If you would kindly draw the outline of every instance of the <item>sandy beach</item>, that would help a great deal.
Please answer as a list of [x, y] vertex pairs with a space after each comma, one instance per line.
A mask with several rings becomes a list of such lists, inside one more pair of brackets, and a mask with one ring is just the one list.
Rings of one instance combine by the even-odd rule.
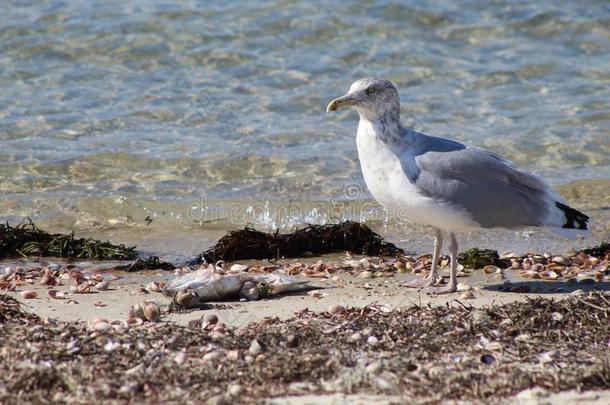
[[[95, 267], [87, 274], [103, 274], [105, 279], [112, 280], [107, 290], [71, 293], [60, 299], [50, 297], [49, 291], [70, 291], [71, 280], [60, 278], [60, 285], [44, 286], [35, 278], [6, 294], [20, 301], [22, 310], [34, 315], [18, 315], [3, 322], [4, 360], [12, 371], [4, 378], [0, 396], [17, 395], [25, 401], [35, 401], [46, 392], [54, 394], [53, 400], [84, 401], [103, 398], [117, 403], [140, 402], [158, 403], [171, 399], [204, 401], [211, 404], [230, 403], [302, 404], [435, 403], [440, 401], [527, 404], [562, 403], [604, 404], [610, 396], [605, 380], [608, 372], [607, 337], [610, 299], [592, 291], [608, 291], [610, 283], [604, 279], [597, 283], [593, 279], [553, 281], [525, 279], [511, 268], [489, 274], [480, 269], [461, 272], [459, 293], [435, 297], [403, 286], [419, 274], [391, 272], [365, 274], [344, 272], [309, 279], [315, 290], [256, 301], [233, 300], [204, 304], [199, 308], [177, 311], [169, 309], [171, 300], [160, 292], [151, 290], [151, 283], [164, 283], [176, 276], [171, 271], [123, 272]], [[129, 307], [141, 301], [154, 301], [162, 308], [160, 321], [126, 325]], [[10, 379], [21, 378], [25, 369], [35, 373], [39, 382], [28, 391]], [[155, 363], [172, 376], [167, 383], [156, 382], [163, 378], [150, 370]], [[104, 358], [119, 368], [94, 377]], [[322, 258], [328, 265], [346, 260], [339, 254]], [[40, 381], [40, 367], [50, 367], [54, 374]], [[485, 374], [487, 381], [483, 392], [472, 383]], [[438, 380], [443, 388], [439, 391], [424, 389]], [[23, 299], [23, 290], [35, 291], [37, 298]], [[76, 346], [74, 356], [66, 357], [57, 354]], [[14, 339], [25, 333], [29, 336], [26, 346]], [[400, 332], [415, 318], [420, 326]], [[298, 259], [275, 262], [276, 267], [294, 263]], [[68, 384], [64, 384], [74, 372], [84, 373]], [[270, 262], [242, 262], [252, 268]], [[317, 258], [300, 259], [307, 264], [320, 263]], [[350, 260], [379, 260], [360, 256], [350, 256]], [[212, 383], [208, 380], [213, 369], [219, 372]], [[43, 333], [46, 345], [32, 333]], [[470, 376], [471, 382], [465, 383], [460, 373]], [[108, 380], [114, 374], [122, 376], [119, 381]], [[491, 396], [491, 386], [497, 386], [498, 393]], [[181, 390], [185, 378], [190, 389]], [[550, 321], [548, 330], [540, 326]], [[522, 377], [508, 376], [516, 371]]]

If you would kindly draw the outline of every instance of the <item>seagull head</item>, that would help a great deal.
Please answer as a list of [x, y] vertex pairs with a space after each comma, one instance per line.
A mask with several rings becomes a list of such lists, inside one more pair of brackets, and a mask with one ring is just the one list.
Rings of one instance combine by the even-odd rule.
[[398, 92], [393, 84], [388, 80], [377, 77], [367, 77], [354, 82], [350, 87], [349, 91], [343, 96], [332, 100], [328, 105], [326, 111], [333, 112], [345, 107], [352, 107], [358, 112], [360, 116], [370, 120], [375, 120], [389, 112], [395, 113], [398, 116], [400, 108]]

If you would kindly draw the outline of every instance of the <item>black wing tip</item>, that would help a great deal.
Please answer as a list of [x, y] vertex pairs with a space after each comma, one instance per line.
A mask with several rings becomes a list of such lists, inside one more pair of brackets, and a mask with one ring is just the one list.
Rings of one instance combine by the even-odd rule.
[[555, 202], [555, 205], [564, 212], [566, 223], [561, 227], [569, 229], [575, 229], [588, 230], [587, 224], [590, 218], [590, 217], [583, 213], [565, 204], [559, 202]]

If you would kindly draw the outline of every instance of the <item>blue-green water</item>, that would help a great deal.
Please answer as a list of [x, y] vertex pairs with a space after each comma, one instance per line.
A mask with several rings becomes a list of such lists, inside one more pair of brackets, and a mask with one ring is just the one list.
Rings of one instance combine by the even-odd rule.
[[[341, 2], [323, 1], [71, 1], [43, 1], [3, 1], [0, 24], [0, 218], [15, 221], [28, 215], [59, 227], [101, 231], [130, 225], [145, 226], [144, 217], [193, 228], [208, 220], [228, 219], [232, 205], [245, 213], [237, 220], [267, 226], [289, 226], [307, 221], [319, 223], [342, 214], [316, 202], [370, 199], [363, 186], [355, 146], [356, 114], [325, 115], [326, 102], [344, 92], [354, 80], [370, 74], [393, 79], [401, 95], [403, 120], [415, 129], [487, 147], [510, 158], [521, 167], [538, 172], [556, 185], [579, 179], [610, 179], [610, 4], [606, 1], [414, 1], [406, 2], [372, 1]], [[288, 220], [271, 220], [264, 205], [290, 200], [300, 207]]]

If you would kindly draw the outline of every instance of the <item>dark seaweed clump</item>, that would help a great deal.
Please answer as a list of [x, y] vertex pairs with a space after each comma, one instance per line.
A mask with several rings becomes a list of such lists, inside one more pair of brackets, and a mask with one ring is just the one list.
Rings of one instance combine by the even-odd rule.
[[132, 263], [125, 265], [115, 267], [116, 270], [131, 272], [147, 270], [166, 270], [168, 271], [173, 270], [176, 268], [173, 264], [166, 262], [160, 260], [158, 256], [151, 256], [145, 259], [138, 258], [137, 260]]
[[102, 241], [89, 238], [76, 238], [73, 232], [69, 234], [51, 234], [38, 228], [30, 219], [29, 221], [14, 227], [7, 224], [0, 224], [0, 259], [11, 257], [46, 256], [98, 260], [128, 260], [137, 257], [136, 247], [127, 247], [123, 244], [115, 245], [108, 241]]
[[383, 240], [381, 236], [374, 232], [367, 226], [356, 222], [346, 221], [338, 224], [316, 225], [309, 225], [292, 233], [280, 234], [278, 230], [274, 233], [266, 233], [247, 227], [242, 230], [230, 232], [222, 237], [215, 245], [204, 252], [198, 257], [198, 261], [214, 262], [218, 260], [269, 259], [296, 257], [311, 255], [318, 255], [333, 252], [347, 251], [358, 254], [381, 256], [388, 256], [403, 253], [401, 249], [390, 243]]
[[583, 250], [584, 253], [594, 256], [599, 257], [603, 257], [610, 253], [610, 243], [606, 242], [601, 242], [600, 244], [594, 247], [586, 249]]
[[496, 250], [486, 249], [472, 248], [468, 250], [459, 254], [458, 255], [458, 263], [462, 264], [465, 268], [474, 269], [479, 269], [484, 267], [488, 265], [500, 265], [502, 264], [499, 258], [498, 252]]

